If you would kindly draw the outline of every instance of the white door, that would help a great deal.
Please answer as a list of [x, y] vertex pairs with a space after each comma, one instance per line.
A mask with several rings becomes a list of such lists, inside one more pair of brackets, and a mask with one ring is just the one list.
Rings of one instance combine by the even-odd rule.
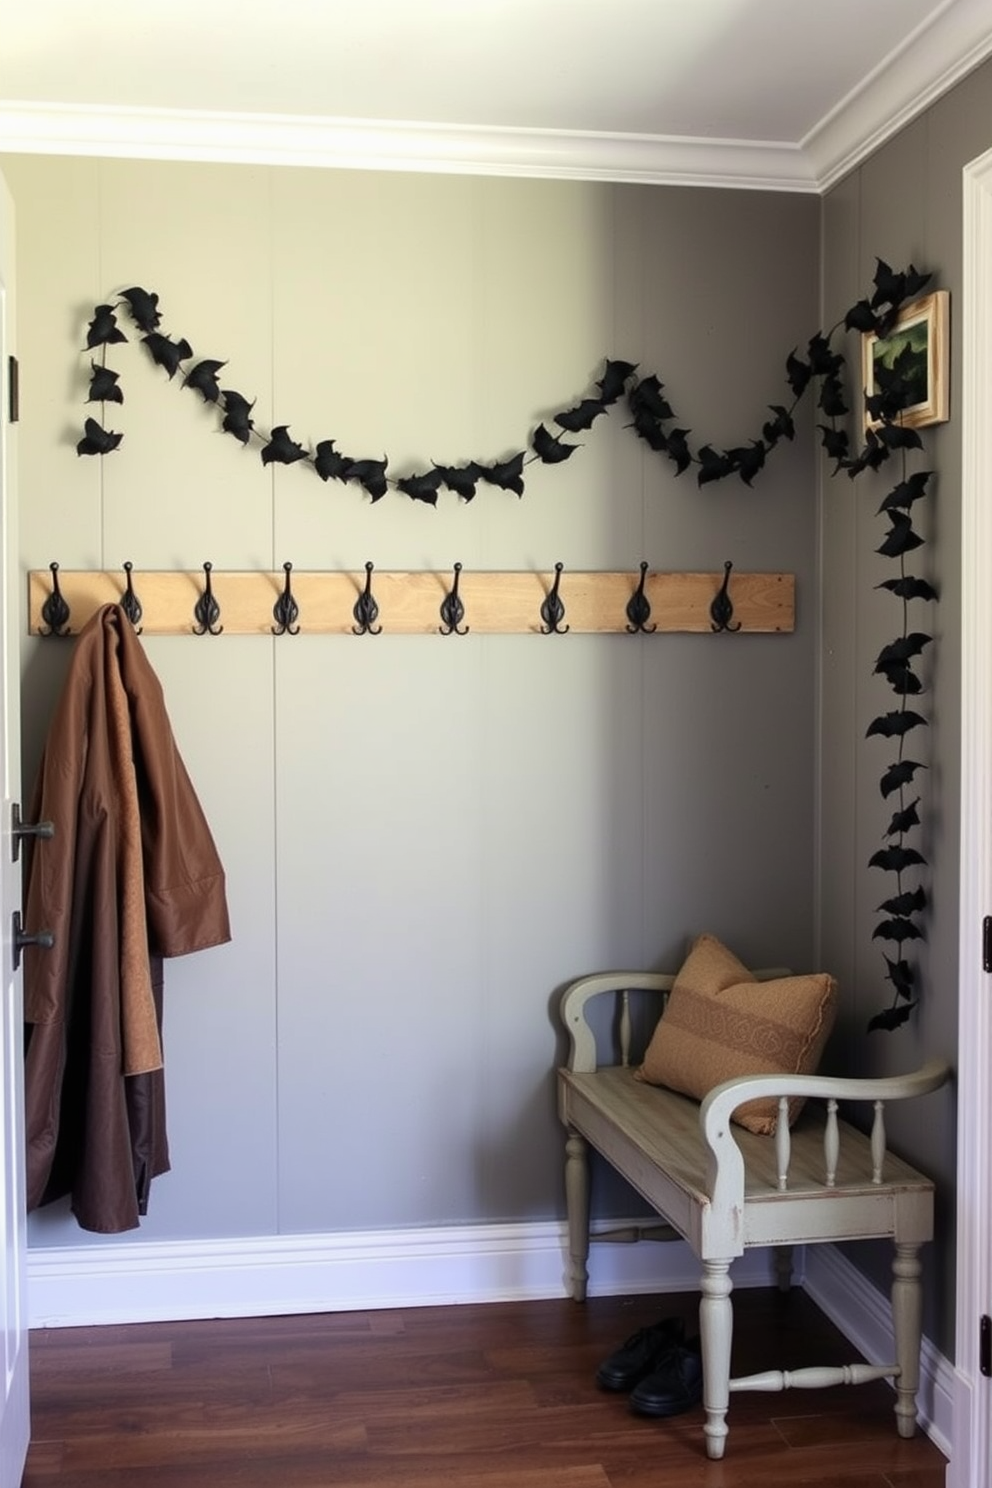
[[992, 938], [983, 937], [983, 921], [992, 914], [992, 593], [989, 582], [992, 548], [992, 429], [988, 412], [992, 402], [992, 156], [992, 151], [967, 167], [964, 176], [963, 285], [958, 315], [962, 372], [958, 393], [962, 432], [962, 658], [961, 905], [958, 1091], [957, 1301], [954, 1396], [954, 1442], [948, 1478], [949, 1488], [992, 1488], [992, 1348], [983, 1345], [982, 1318], [992, 1318], [992, 1091], [988, 1077], [992, 1062]]
[[0, 1366], [0, 1488], [16, 1488], [20, 1484], [29, 1440], [28, 1364], [25, 1298], [26, 1265], [23, 1112], [23, 1034], [20, 973], [13, 970], [12, 917], [20, 908], [20, 867], [13, 862], [12, 807], [19, 793], [18, 568], [14, 507], [12, 430], [10, 424], [10, 356], [13, 350], [13, 207], [5, 185], [0, 176], [0, 924], [2, 931], [0, 950], [0, 1104], [0, 1238], [3, 1254], [3, 1273], [0, 1282], [0, 1327], [3, 1339]]

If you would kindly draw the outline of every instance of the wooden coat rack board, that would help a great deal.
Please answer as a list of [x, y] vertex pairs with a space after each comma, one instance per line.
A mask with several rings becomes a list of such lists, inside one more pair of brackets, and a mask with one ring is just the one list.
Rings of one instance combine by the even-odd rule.
[[[649, 571], [644, 563], [640, 572], [571, 572], [557, 564], [553, 572], [463, 572], [458, 564], [451, 571], [386, 572], [367, 564], [364, 572], [300, 572], [285, 563], [281, 572], [214, 572], [209, 564], [191, 572], [134, 571], [129, 563], [117, 571], [61, 571], [56, 564], [29, 573], [29, 632], [36, 635], [75, 634], [106, 603], [123, 603], [147, 635], [236, 634], [457, 634], [681, 632], [787, 633], [794, 629], [794, 575], [779, 573], [737, 573], [726, 563], [723, 573], [669, 573]], [[69, 609], [60, 621], [58, 599]]]

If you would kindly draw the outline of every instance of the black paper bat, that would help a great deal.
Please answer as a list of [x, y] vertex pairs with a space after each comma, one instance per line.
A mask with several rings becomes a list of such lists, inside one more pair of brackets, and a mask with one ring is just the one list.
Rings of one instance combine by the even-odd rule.
[[216, 403], [220, 396], [220, 390], [217, 373], [227, 362], [209, 359], [203, 359], [194, 365], [185, 376], [183, 385], [199, 392], [205, 402]]
[[84, 436], [76, 445], [77, 455], [101, 455], [115, 450], [121, 443], [123, 434], [105, 430], [95, 419], [87, 418], [84, 423]]
[[554, 422], [567, 432], [574, 433], [591, 428], [596, 418], [606, 412], [605, 403], [600, 399], [585, 398], [573, 408], [554, 415]]
[[879, 654], [876, 670], [880, 670], [892, 662], [907, 662], [910, 658], [920, 655], [928, 644], [932, 642], [932, 637], [924, 633], [911, 632], [887, 644]]
[[897, 557], [923, 545], [924, 540], [913, 530], [910, 514], [897, 511], [891, 514], [890, 518], [892, 525], [885, 539], [876, 550], [880, 554], [887, 557]]
[[885, 589], [904, 599], [921, 598], [925, 600], [936, 600], [938, 596], [933, 587], [925, 580], [908, 575], [902, 577], [883, 581], [876, 587]]
[[877, 717], [873, 720], [866, 731], [866, 736], [901, 737], [918, 727], [928, 727], [928, 720], [912, 710], [904, 709], [897, 711], [892, 711]]
[[766, 447], [760, 440], [754, 440], [749, 446], [736, 447], [727, 452], [729, 459], [743, 482], [750, 487], [753, 479], [765, 465]]
[[430, 472], [403, 477], [397, 480], [397, 488], [414, 500], [435, 506], [437, 505], [439, 488], [443, 481], [442, 473], [435, 467]]
[[853, 479], [865, 469], [877, 469], [889, 458], [889, 451], [886, 446], [879, 441], [873, 429], [866, 430], [865, 444], [860, 454], [851, 460], [846, 467], [849, 478]]
[[913, 890], [904, 892], [888, 899], [878, 906], [876, 912], [905, 917], [924, 910], [927, 903], [926, 891], [921, 886]]
[[775, 415], [775, 419], [767, 422], [763, 425], [762, 434], [767, 445], [774, 445], [781, 438], [785, 438], [791, 441], [795, 439], [795, 426], [790, 411], [781, 405], [767, 405]]
[[868, 866], [877, 866], [887, 871], [900, 872], [911, 866], [926, 865], [926, 860], [916, 849], [895, 845], [876, 851], [869, 860]]
[[795, 349], [789, 355], [786, 362], [786, 373], [789, 384], [796, 398], [800, 397], [807, 387], [812, 376], [812, 369], [809, 364], [798, 357]]
[[895, 693], [903, 697], [919, 695], [923, 689], [922, 683], [912, 670], [908, 663], [892, 662], [885, 666], [876, 666], [875, 671], [883, 674]]
[[881, 922], [876, 926], [872, 934], [873, 939], [878, 938], [896, 942], [900, 944], [907, 940], [925, 938], [922, 931], [911, 921], [901, 918], [892, 918]]
[[667, 452], [676, 467], [676, 474], [681, 475], [693, 461], [687, 442], [687, 436], [691, 431], [687, 429], [676, 428], [667, 432]]
[[126, 342], [128, 338], [117, 324], [115, 310], [111, 305], [99, 305], [94, 308], [94, 318], [89, 322], [86, 345], [89, 350], [98, 346], [114, 343]]
[[827, 455], [836, 462], [834, 474], [844, 465], [849, 453], [849, 436], [844, 428], [836, 429], [830, 426], [821, 424], [817, 426], [821, 433], [822, 445]]
[[907, 1022], [913, 1010], [917, 1006], [916, 1002], [910, 1002], [897, 1006], [892, 1006], [873, 1016], [867, 1024], [867, 1031], [894, 1031]]
[[221, 393], [225, 409], [225, 415], [222, 421], [222, 429], [237, 438], [243, 445], [247, 444], [254, 427], [250, 412], [254, 406], [254, 399], [250, 402], [235, 390], [223, 389]]
[[567, 460], [579, 446], [560, 443], [560, 438], [551, 434], [542, 422], [534, 431], [531, 442], [532, 447], [542, 462], [547, 463], [557, 463]]
[[836, 377], [843, 366], [844, 359], [840, 354], [833, 351], [829, 342], [822, 332], [819, 332], [808, 341], [807, 352], [810, 370], [814, 376]]
[[720, 480], [733, 473], [734, 467], [733, 463], [729, 456], [724, 452], [716, 450], [710, 445], [703, 445], [699, 451], [700, 470], [697, 477], [699, 487]]
[[387, 493], [388, 483], [385, 473], [387, 466], [387, 460], [358, 459], [348, 461], [347, 479], [356, 481], [364, 487], [374, 503]]
[[864, 333], [872, 333], [877, 331], [877, 319], [867, 299], [862, 299], [849, 309], [843, 322], [845, 330], [854, 330]]
[[923, 449], [922, 439], [919, 432], [914, 428], [894, 423], [892, 424], [883, 424], [877, 429], [878, 438], [890, 451], [900, 449]]
[[91, 363], [91, 376], [87, 402], [108, 402], [123, 403], [124, 399], [123, 391], [118, 385], [119, 374], [96, 363]]
[[915, 502], [926, 494], [926, 486], [933, 471], [920, 471], [897, 484], [885, 498], [878, 509], [878, 514], [895, 509], [909, 509]]
[[162, 319], [157, 309], [159, 296], [155, 293], [149, 292], [140, 287], [133, 287], [122, 292], [122, 298], [127, 301], [132, 318], [143, 332], [150, 333], [156, 331]]
[[606, 360], [603, 376], [596, 383], [600, 390], [602, 401], [606, 404], [612, 404], [622, 396], [627, 381], [637, 369], [637, 365], [621, 360]]
[[524, 493], [524, 484], [522, 476], [525, 454], [521, 451], [507, 460], [496, 463], [490, 466], [481, 465], [479, 469], [480, 475], [486, 482], [502, 489], [512, 490], [521, 498]]
[[176, 342], [156, 331], [145, 335], [142, 339], [156, 364], [165, 368], [171, 381], [182, 362], [193, 355], [192, 349], [184, 338]]
[[477, 484], [481, 474], [479, 465], [473, 461], [461, 467], [436, 466], [443, 482], [452, 492], [467, 502], [472, 500], [476, 494]]
[[903, 959], [895, 962], [885, 957], [887, 968], [887, 979], [891, 981], [895, 987], [899, 996], [906, 998], [911, 996], [914, 983], [914, 973], [908, 962]]
[[912, 781], [917, 770], [929, 768], [921, 763], [906, 758], [890, 765], [881, 778], [880, 785], [881, 795], [885, 798]]
[[[889, 836], [900, 835], [922, 824], [917, 809], [919, 802], [918, 798], [907, 807], [893, 814], [885, 835]], [[924, 890], [918, 889], [916, 893], [923, 896]], [[925, 896], [919, 907], [922, 908], [925, 901]]]
[[347, 480], [347, 472], [350, 460], [335, 449], [335, 440], [322, 440], [316, 445], [314, 462], [315, 470], [322, 480], [336, 479], [343, 482]]
[[289, 465], [308, 457], [304, 447], [289, 437], [288, 426], [278, 426], [272, 429], [269, 440], [260, 452], [263, 465], [274, 463]]
[[663, 387], [656, 375], [651, 374], [638, 382], [629, 392], [627, 401], [633, 411], [644, 410], [660, 421], [667, 420], [675, 416], [669, 402], [663, 395]]
[[648, 410], [638, 409], [635, 413], [632, 424], [626, 427], [633, 427], [638, 437], [645, 441], [653, 451], [661, 453], [668, 451], [668, 439], [663, 428], [656, 418]]
[[838, 376], [832, 374], [823, 378], [818, 405], [826, 417], [834, 418], [842, 416], [847, 413], [848, 409], [843, 387]]

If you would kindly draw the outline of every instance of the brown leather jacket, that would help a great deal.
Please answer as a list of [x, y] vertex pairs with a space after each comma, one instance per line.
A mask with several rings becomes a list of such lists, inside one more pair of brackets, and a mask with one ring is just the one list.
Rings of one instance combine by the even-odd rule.
[[70, 1194], [72, 1212], [83, 1229], [109, 1233], [132, 1229], [146, 1211], [151, 1179], [169, 1168], [161, 1049], [162, 961], [230, 940], [224, 872], [208, 825], [175, 744], [161, 687], [132, 626], [120, 606], [107, 605], [81, 630], [44, 750], [32, 807], [33, 820], [52, 820], [56, 835], [30, 848], [25, 869], [25, 925], [55, 932], [53, 949], [27, 948], [24, 959], [27, 1209]]

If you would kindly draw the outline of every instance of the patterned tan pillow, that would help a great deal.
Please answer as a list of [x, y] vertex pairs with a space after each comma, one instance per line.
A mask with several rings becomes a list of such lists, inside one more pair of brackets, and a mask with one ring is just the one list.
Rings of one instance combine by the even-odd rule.
[[[815, 1073], [836, 1013], [836, 982], [826, 973], [759, 981], [713, 936], [699, 936], [677, 978], [636, 1077], [699, 1099], [723, 1081], [743, 1075], [767, 1073]], [[778, 1102], [770, 1098], [746, 1103], [734, 1113], [734, 1121], [759, 1134], [774, 1134]], [[789, 1121], [791, 1126], [800, 1112], [803, 1100], [790, 1100]]]

